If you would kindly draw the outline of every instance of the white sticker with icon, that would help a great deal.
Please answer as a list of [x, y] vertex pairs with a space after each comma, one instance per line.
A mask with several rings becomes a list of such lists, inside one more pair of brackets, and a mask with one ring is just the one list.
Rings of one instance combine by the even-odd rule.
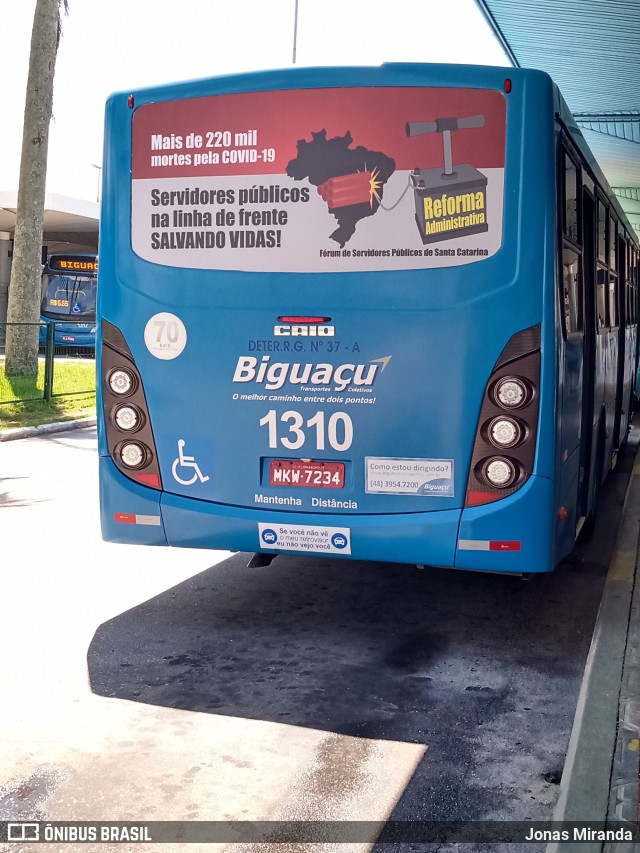
[[351, 549], [350, 528], [345, 528], [274, 523], [270, 524], [259, 523], [258, 528], [260, 548], [291, 551], [305, 551], [319, 553], [329, 553], [350, 555]]
[[162, 312], [151, 317], [145, 326], [144, 335], [144, 341], [150, 353], [159, 359], [168, 360], [178, 357], [184, 350], [187, 340], [186, 328], [181, 319], [172, 313]]
[[178, 439], [178, 455], [172, 465], [172, 473], [175, 480], [180, 484], [186, 486], [192, 485], [198, 480], [203, 483], [209, 480], [209, 476], [203, 474], [199, 466], [195, 461], [195, 457], [184, 453], [185, 441], [182, 439]]

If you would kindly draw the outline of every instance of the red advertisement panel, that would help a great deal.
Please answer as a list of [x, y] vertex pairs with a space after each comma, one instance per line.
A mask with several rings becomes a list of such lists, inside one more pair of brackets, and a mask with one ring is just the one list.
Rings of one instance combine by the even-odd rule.
[[134, 113], [132, 148], [132, 241], [135, 251], [147, 260], [167, 265], [214, 269], [284, 271], [399, 269], [467, 263], [493, 255], [501, 243], [505, 134], [505, 100], [500, 91], [411, 87], [363, 87], [357, 88], [274, 91], [204, 97], [143, 105]]

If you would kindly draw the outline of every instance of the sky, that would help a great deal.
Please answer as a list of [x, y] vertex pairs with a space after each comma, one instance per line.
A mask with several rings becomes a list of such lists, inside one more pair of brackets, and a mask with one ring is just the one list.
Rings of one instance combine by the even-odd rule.
[[[63, 32], [57, 59], [54, 88], [53, 120], [50, 131], [47, 191], [90, 201], [98, 199], [101, 172], [104, 104], [110, 93], [165, 83], [251, 71], [292, 67], [296, 0], [69, 0], [69, 14], [63, 17]], [[509, 62], [473, 0], [395, 0], [383, 4], [365, 0], [298, 0], [296, 66], [376, 65], [386, 62], [445, 62], [509, 66]], [[17, 190], [31, 31], [36, 0], [18, 0], [5, 12], [0, 43], [0, 79], [2, 83], [2, 132], [0, 146], [0, 190]]]

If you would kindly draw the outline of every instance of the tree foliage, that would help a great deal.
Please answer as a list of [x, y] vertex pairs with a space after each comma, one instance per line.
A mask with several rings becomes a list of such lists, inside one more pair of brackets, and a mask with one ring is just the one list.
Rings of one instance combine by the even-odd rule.
[[25, 106], [16, 221], [8, 302], [5, 369], [8, 376], [35, 376], [37, 372], [38, 340], [38, 324], [40, 313], [40, 290], [45, 192], [48, 150], [49, 128], [52, 115], [54, 74], [61, 29], [61, 8], [68, 12], [67, 0], [36, 0], [32, 34]]

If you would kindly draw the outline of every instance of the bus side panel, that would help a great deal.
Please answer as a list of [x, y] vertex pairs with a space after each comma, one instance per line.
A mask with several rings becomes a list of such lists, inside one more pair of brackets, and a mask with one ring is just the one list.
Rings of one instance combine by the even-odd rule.
[[556, 565], [572, 551], [575, 545], [577, 524], [579, 519], [579, 511], [578, 498], [580, 486], [580, 456], [578, 447], [560, 467], [560, 475], [557, 494], [557, 506], [564, 508], [568, 516], [564, 521], [556, 520], [556, 553], [554, 561]]
[[464, 509], [462, 514], [455, 563], [456, 568], [464, 569], [521, 573], [533, 573], [550, 572], [554, 567], [553, 555], [554, 521], [554, 484], [546, 478], [533, 476], [519, 492], [494, 504]]
[[605, 385], [606, 426], [605, 433], [606, 449], [604, 459], [605, 464], [604, 477], [614, 466], [614, 453], [618, 446], [614, 428], [616, 416], [616, 401], [618, 390], [618, 369], [619, 347], [618, 334], [617, 330], [608, 330], [604, 336], [605, 351], [604, 355]]
[[623, 413], [621, 422], [620, 445], [624, 442], [629, 429], [631, 420], [633, 415], [633, 399], [636, 370], [637, 346], [637, 326], [631, 325], [631, 317], [627, 320], [630, 324], [626, 327], [625, 334], [626, 341], [625, 346], [625, 360], [626, 358], [623, 398]]
[[558, 409], [556, 463], [558, 472], [557, 485], [557, 506], [566, 508], [568, 519], [562, 524], [557, 524], [556, 563], [571, 551], [575, 543], [575, 532], [579, 516], [580, 474], [580, 442], [584, 388], [582, 380], [584, 369], [583, 340], [564, 340], [561, 331], [561, 319], [558, 323], [557, 343], [558, 353]]
[[140, 485], [125, 477], [118, 471], [110, 458], [102, 456], [99, 461], [100, 498], [102, 535], [105, 541], [133, 544], [167, 546], [167, 540], [161, 518], [159, 502], [160, 492]]

